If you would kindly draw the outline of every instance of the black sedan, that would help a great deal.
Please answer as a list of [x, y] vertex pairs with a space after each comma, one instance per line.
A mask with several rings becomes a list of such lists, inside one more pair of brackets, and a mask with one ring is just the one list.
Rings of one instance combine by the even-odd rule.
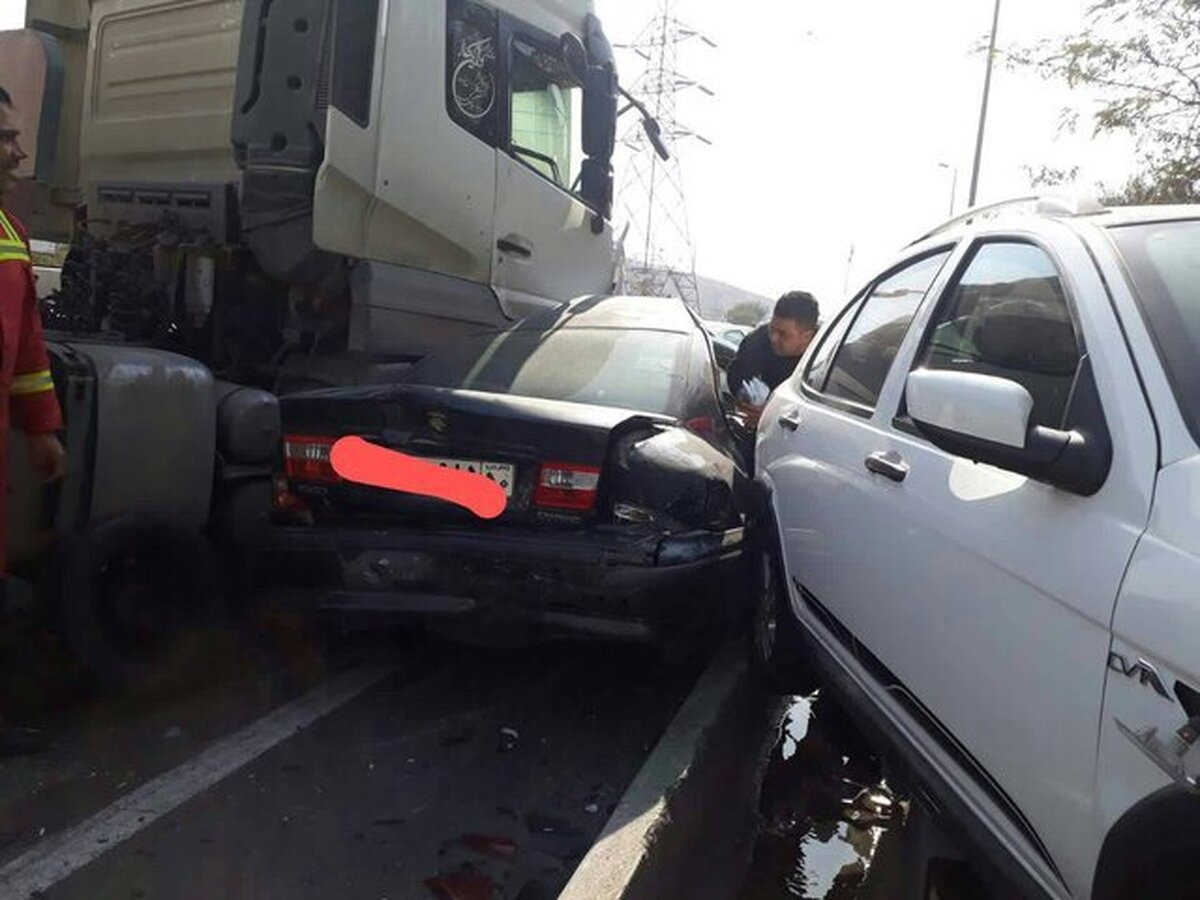
[[[271, 544], [273, 583], [322, 611], [418, 619], [453, 638], [491, 642], [574, 636], [674, 644], [739, 617], [737, 592], [728, 591], [742, 548], [749, 489], [738, 423], [726, 419], [714, 346], [696, 316], [678, 300], [659, 298], [586, 298], [522, 321], [507, 330], [481, 333], [420, 361], [402, 382], [308, 392], [283, 398], [284, 445], [277, 482]], [[502, 486], [508, 502], [501, 516], [487, 520], [448, 502], [342, 480], [330, 463], [331, 447], [342, 436], [353, 436], [434, 464], [481, 474]]]

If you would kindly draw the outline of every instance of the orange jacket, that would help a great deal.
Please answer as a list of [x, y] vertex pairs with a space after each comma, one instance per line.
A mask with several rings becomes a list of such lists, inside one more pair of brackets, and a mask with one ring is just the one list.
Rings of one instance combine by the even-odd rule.
[[10, 415], [17, 428], [29, 435], [55, 432], [63, 428], [62, 415], [55, 393], [37, 305], [37, 299], [26, 231], [16, 219], [0, 210], [0, 439], [5, 439]]
[[55, 432], [62, 428], [62, 413], [54, 390], [47, 352], [44, 342], [26, 233], [20, 223], [0, 209], [0, 579], [4, 576], [7, 562], [5, 501], [9, 476], [7, 455], [10, 417], [21, 431], [31, 435]]

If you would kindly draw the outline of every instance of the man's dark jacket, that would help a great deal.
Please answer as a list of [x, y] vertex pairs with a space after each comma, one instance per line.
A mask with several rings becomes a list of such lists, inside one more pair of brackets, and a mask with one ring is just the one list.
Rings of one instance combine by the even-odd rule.
[[737, 396], [743, 384], [758, 377], [773, 391], [792, 375], [801, 357], [780, 357], [775, 354], [770, 343], [768, 326], [762, 325], [745, 337], [739, 346], [737, 354], [726, 373], [731, 392]]

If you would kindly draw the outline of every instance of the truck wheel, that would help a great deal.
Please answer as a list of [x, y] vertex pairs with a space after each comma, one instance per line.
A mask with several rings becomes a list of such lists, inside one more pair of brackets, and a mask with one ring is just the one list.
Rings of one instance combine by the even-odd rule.
[[767, 690], [775, 694], [793, 695], [810, 693], [818, 687], [817, 677], [805, 658], [805, 646], [789, 607], [781, 576], [781, 565], [772, 546], [772, 541], [766, 540], [756, 556], [752, 583], [756, 593], [756, 604], [749, 638], [751, 667], [758, 679]]
[[181, 689], [205, 675], [216, 658], [216, 639], [229, 633], [218, 560], [205, 538], [181, 527], [123, 517], [99, 523], [65, 540], [58, 550], [51, 598], [57, 623], [69, 648], [106, 688], [141, 695], [154, 695]]

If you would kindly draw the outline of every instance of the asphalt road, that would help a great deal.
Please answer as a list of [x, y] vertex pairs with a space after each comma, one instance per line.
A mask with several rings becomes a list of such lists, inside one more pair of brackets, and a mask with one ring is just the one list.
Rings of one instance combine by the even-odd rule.
[[[8, 674], [9, 701], [39, 712], [54, 745], [42, 754], [0, 760], [0, 898], [54, 900], [343, 899], [544, 900], [558, 895], [700, 674], [705, 661], [669, 668], [648, 651], [614, 646], [572, 644], [506, 651], [467, 648], [428, 638], [398, 642], [384, 632], [368, 632], [333, 641], [297, 619], [265, 620], [253, 640], [243, 640], [204, 686], [159, 702], [101, 695], [32, 634], [0, 647], [0, 675]], [[920, 807], [887, 785], [880, 760], [831, 698], [796, 698], [786, 717], [760, 795], [762, 830], [738, 900], [923, 897], [932, 878], [939, 900], [1009, 900], [1009, 893], [985, 889], [952, 839], [939, 832]]]
[[669, 669], [646, 651], [607, 646], [563, 645], [512, 651], [476, 650], [431, 640], [401, 646], [378, 634], [357, 637], [331, 649], [321, 647], [304, 628], [274, 625], [225, 677], [187, 695], [156, 703], [115, 699], [63, 691], [42, 723], [55, 735], [54, 747], [39, 755], [0, 761], [0, 897], [64, 900], [303, 898], [545, 898], [556, 896], [696, 679], [702, 663]]

